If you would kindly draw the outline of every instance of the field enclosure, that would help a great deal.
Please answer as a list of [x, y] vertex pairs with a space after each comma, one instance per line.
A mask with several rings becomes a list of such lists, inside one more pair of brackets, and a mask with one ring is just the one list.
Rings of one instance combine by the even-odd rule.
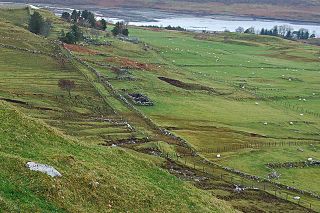
[[[132, 93], [142, 93], [153, 101], [154, 106], [136, 106], [159, 125], [186, 139], [201, 155], [212, 161], [264, 177], [272, 171], [264, 165], [271, 162], [303, 161], [310, 157], [319, 160], [319, 128], [320, 114], [319, 110], [320, 52], [319, 48], [277, 38], [265, 36], [226, 34], [214, 35], [172, 32], [137, 28], [131, 28], [131, 35], [142, 40], [141, 44], [133, 44], [113, 39], [110, 47], [87, 46], [72, 52], [86, 61], [105, 75], [123, 96]], [[279, 181], [302, 189], [309, 190], [304, 181], [311, 182], [320, 172], [317, 168], [311, 170], [309, 176], [300, 177], [298, 169], [286, 170], [282, 168]], [[313, 186], [314, 192], [319, 192], [319, 188]], [[261, 158], [256, 157], [261, 153], [265, 153]], [[220, 153], [222, 158], [215, 157]]]
[[[310, 158], [318, 161], [320, 157], [320, 66], [320, 51], [318, 47], [272, 37], [230, 33], [210, 34], [168, 31], [160, 29], [129, 27], [131, 40], [115, 38], [108, 33], [83, 28], [84, 34], [107, 45], [96, 45], [83, 42], [77, 45], [60, 44], [56, 39], [61, 29], [67, 30], [70, 25], [44, 11], [40, 12], [53, 20], [53, 30], [48, 39], [34, 35], [25, 30], [28, 11], [22, 9], [6, 21], [0, 16], [0, 95], [1, 105], [9, 111], [1, 119], [21, 115], [11, 114], [11, 103], [21, 112], [54, 129], [55, 133], [64, 138], [58, 145], [69, 152], [89, 168], [103, 174], [110, 170], [114, 176], [101, 175], [101, 182], [109, 178], [116, 184], [120, 184], [123, 195], [128, 196], [133, 191], [132, 200], [115, 202], [119, 210], [132, 207], [136, 201], [138, 207], [158, 211], [175, 211], [175, 202], [169, 204], [168, 209], [158, 204], [166, 201], [173, 194], [176, 201], [184, 197], [181, 188], [185, 189], [188, 196], [194, 193], [195, 197], [184, 199], [180, 206], [186, 211], [201, 208], [209, 213], [220, 200], [209, 200], [211, 194], [230, 201], [233, 206], [240, 210], [246, 207], [256, 211], [270, 208], [271, 200], [280, 204], [273, 211], [288, 209], [304, 212], [308, 206], [299, 206], [279, 195], [273, 195], [271, 190], [250, 191], [240, 199], [234, 191], [234, 184], [223, 167], [231, 168], [255, 176], [266, 178], [275, 171], [280, 176], [272, 181], [316, 194], [320, 194], [319, 184], [314, 181], [320, 174], [319, 166], [300, 166]], [[136, 200], [146, 178], [152, 190], [146, 203]], [[185, 179], [206, 190], [202, 202], [198, 202], [201, 191], [164, 172], [160, 165], [181, 179]], [[77, 86], [69, 93], [59, 88], [58, 82], [63, 79], [73, 80]], [[103, 188], [96, 194], [111, 193], [112, 200], [118, 200], [111, 185], [104, 183]], [[79, 186], [89, 185], [85, 182], [95, 178], [95, 171], [87, 177], [82, 173]], [[58, 155], [58, 161], [49, 161], [61, 166], [63, 172], [70, 172]], [[159, 200], [153, 198], [160, 193], [163, 183], [167, 194]], [[222, 179], [214, 177], [213, 181], [203, 174], [207, 170]], [[315, 208], [320, 209], [318, 200], [306, 200]], [[181, 140], [171, 139], [165, 129], [179, 136]], [[87, 206], [80, 209], [72, 205], [71, 211], [84, 211], [92, 208]], [[54, 146], [49, 146], [51, 158], [58, 151]], [[54, 208], [65, 206], [55, 200]], [[191, 173], [196, 177], [182, 176], [183, 172]], [[36, 124], [36, 132], [45, 131]], [[63, 140], [70, 140], [71, 146], [65, 145]], [[24, 137], [22, 129], [16, 137]], [[101, 205], [113, 204], [98, 200]], [[84, 166], [79, 162], [76, 172]], [[164, 177], [165, 183], [154, 177]], [[261, 198], [267, 198], [270, 202], [261, 202]], [[137, 183], [132, 180], [137, 180], [138, 188], [130, 188]], [[287, 168], [291, 163], [299, 166]], [[203, 162], [209, 162], [214, 166], [210, 167]], [[8, 121], [6, 128], [13, 128]], [[38, 152], [43, 151], [45, 147], [39, 147]], [[75, 187], [68, 181], [68, 187]], [[5, 150], [5, 155], [13, 150]], [[206, 203], [212, 204], [206, 209]], [[185, 140], [187, 144], [178, 143]], [[14, 155], [22, 155], [16, 151]], [[229, 180], [223, 179], [224, 174]], [[239, 179], [235, 181], [249, 181]], [[155, 188], [151, 187], [153, 181]]]

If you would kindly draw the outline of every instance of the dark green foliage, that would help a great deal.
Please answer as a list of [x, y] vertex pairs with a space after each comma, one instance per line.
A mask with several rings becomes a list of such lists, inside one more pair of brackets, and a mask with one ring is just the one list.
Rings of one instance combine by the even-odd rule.
[[75, 10], [74, 9], [71, 15], [71, 19], [73, 22], [77, 22], [79, 17], [78, 14], [79, 13]]
[[38, 12], [34, 12], [30, 19], [28, 29], [29, 27], [29, 31], [36, 34], [46, 36], [46, 38], [49, 34], [52, 27], [52, 22], [49, 20], [44, 20], [42, 16]]
[[44, 22], [43, 18], [42, 17], [38, 12], [34, 12], [30, 19], [29, 24], [29, 31], [36, 34], [40, 34], [42, 26], [43, 26]]
[[179, 26], [175, 27], [174, 27], [170, 25], [166, 27], [165, 28], [165, 29], [170, 30], [182, 31], [186, 31], [187, 30]]
[[306, 29], [299, 29], [298, 31], [294, 31], [292, 32], [290, 27], [286, 26], [275, 26], [274, 28], [270, 30], [262, 28], [260, 32], [261, 35], [266, 35], [282, 37], [286, 39], [307, 39], [311, 38], [311, 36], [315, 37], [315, 35], [314, 34], [310, 36], [310, 34], [308, 30]]
[[63, 42], [70, 44], [75, 44], [83, 39], [83, 34], [80, 28], [75, 24], [73, 25], [72, 26], [70, 32], [69, 32], [64, 35], [64, 31], [61, 31], [61, 35], [60, 40]]
[[100, 21], [101, 25], [101, 29], [104, 30], [106, 30], [107, 26], [107, 23], [105, 19], [101, 19]]
[[285, 36], [286, 39], [291, 39], [292, 37], [292, 33], [290, 29]]
[[123, 22], [117, 22], [114, 27], [111, 31], [114, 36], [121, 35], [123, 35], [128, 36], [129, 34], [129, 32], [127, 28], [127, 24], [126, 24]]
[[254, 34], [255, 33], [255, 29], [252, 27], [249, 28], [244, 31], [244, 33], [250, 34]]
[[129, 34], [129, 32], [127, 28], [122, 30], [122, 34], [125, 36], [128, 36]]
[[66, 12], [63, 12], [61, 16], [61, 18], [65, 20], [70, 21], [71, 17], [70, 13]]

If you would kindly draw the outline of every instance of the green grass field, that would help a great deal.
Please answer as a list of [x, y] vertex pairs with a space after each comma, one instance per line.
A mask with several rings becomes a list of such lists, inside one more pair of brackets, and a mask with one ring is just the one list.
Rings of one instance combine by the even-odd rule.
[[[98, 144], [134, 137], [151, 139], [149, 143], [137, 146], [134, 150], [163, 149], [165, 153], [177, 154], [181, 148], [159, 134], [144, 120], [118, 100], [86, 67], [74, 60], [58, 56], [65, 51], [51, 40], [56, 39], [61, 29], [68, 30], [68, 25], [44, 10], [40, 13], [53, 20], [53, 29], [48, 39], [33, 35], [26, 30], [27, 10], [19, 9], [16, 16], [7, 16], [8, 10], [0, 16], [0, 43], [20, 48], [43, 51], [49, 55], [32, 54], [26, 51], [0, 47], [0, 92], [1, 104], [5, 109], [1, 114], [0, 134], [6, 136], [1, 141], [0, 156], [9, 158], [14, 166], [10, 168], [3, 162], [4, 172], [0, 178], [19, 181], [3, 181], [2, 189], [11, 189], [0, 194], [0, 204], [5, 210], [34, 209], [36, 205], [38, 211], [84, 212], [91, 211], [125, 211], [129, 209], [144, 209], [151, 212], [190, 212], [234, 211], [228, 205], [209, 194], [224, 196], [218, 189], [204, 191], [182, 181], [160, 168], [164, 163], [164, 159], [128, 149], [104, 147]], [[137, 108], [158, 125], [187, 140], [200, 156], [217, 163], [254, 175], [265, 177], [272, 171], [265, 164], [273, 162], [303, 161], [310, 157], [319, 161], [320, 95], [320, 48], [302, 43], [271, 37], [228, 33], [211, 35], [130, 27], [130, 35], [141, 40], [138, 44], [122, 41], [102, 32], [98, 32], [97, 40], [111, 42], [111, 46], [79, 45], [67, 46], [76, 56], [101, 72], [121, 95], [127, 98], [129, 93], [141, 93], [147, 96], [154, 102], [154, 106], [137, 106]], [[319, 167], [308, 168], [276, 169], [281, 175], [277, 182], [320, 194], [319, 184], [314, 181], [320, 174]], [[64, 175], [61, 180], [44, 179], [44, 175], [29, 172], [23, 167], [27, 159], [55, 165]], [[248, 198], [236, 199], [228, 203], [241, 210], [248, 206], [264, 209], [270, 204]], [[57, 86], [60, 79], [70, 79], [75, 81], [76, 87], [71, 93], [71, 97]], [[97, 190], [89, 187], [90, 181], [97, 181], [101, 184]], [[39, 182], [40, 186], [35, 186], [26, 181], [25, 176]], [[134, 130], [127, 127], [127, 121], [134, 126]], [[20, 187], [26, 190], [20, 197]], [[86, 35], [90, 35], [90, 30], [84, 29]], [[279, 206], [280, 211], [287, 207]]]
[[[307, 46], [301, 43], [265, 36], [239, 35], [235, 34], [209, 35], [163, 31], [159, 32], [140, 28], [131, 28], [131, 35], [138, 38], [150, 47], [146, 51], [143, 44], [138, 45], [107, 38], [113, 45], [109, 47], [86, 46], [102, 54], [97, 55], [74, 51], [75, 54], [89, 62], [108, 77], [113, 85], [124, 94], [136, 92], [146, 94], [156, 105], [152, 107], [140, 107], [140, 109], [158, 124], [163, 127], [170, 129], [178, 135], [188, 140], [190, 144], [200, 152], [208, 148], [226, 147], [226, 153], [219, 162], [247, 172], [265, 177], [268, 171], [263, 162], [252, 160], [259, 156], [255, 152], [239, 151], [227, 151], [238, 145], [257, 143], [266, 144], [270, 142], [275, 143], [303, 142], [300, 146], [305, 147], [307, 143], [318, 143], [320, 138], [319, 131], [320, 118], [319, 109], [319, 86], [320, 76], [319, 63], [320, 49], [314, 46]], [[308, 153], [303, 158], [291, 152], [283, 152], [288, 147], [278, 148], [266, 148], [259, 148], [263, 153], [267, 153], [260, 158], [268, 163], [268, 156], [274, 156], [272, 160], [281, 162], [288, 158], [293, 161], [306, 160]], [[303, 181], [312, 181], [313, 177], [301, 179], [290, 175], [283, 178], [283, 183], [319, 193], [317, 186], [310, 188]], [[111, 64], [117, 66], [129, 68], [130, 73], [126, 75], [136, 79], [133, 81], [120, 80], [116, 77], [123, 75], [102, 67], [101, 64]], [[159, 76], [181, 81], [183, 85], [176, 85], [160, 80]], [[217, 153], [206, 153], [202, 154], [214, 162]], [[194, 84], [201, 85], [215, 90], [213, 92], [198, 89]], [[320, 170], [314, 169], [313, 174], [319, 174]], [[297, 181], [287, 181], [291, 178]], [[317, 160], [319, 155], [315, 152]], [[285, 175], [287, 171], [281, 171]]]
[[[119, 105], [85, 68], [74, 61], [52, 56], [27, 52], [23, 49], [40, 50], [47, 54], [59, 55], [61, 49], [49, 40], [37, 36], [30, 33], [22, 27], [14, 25], [19, 14], [27, 20], [27, 13], [24, 9], [19, 9], [16, 16], [12, 15], [8, 17], [4, 14], [8, 21], [0, 21], [0, 43], [10, 47], [1, 47], [0, 56], [0, 71], [1, 75], [0, 86], [0, 150], [1, 166], [0, 183], [0, 212], [103, 212], [136, 211], [143, 210], [147, 212], [212, 212], [236, 212], [233, 208], [224, 202], [212, 196], [209, 192], [205, 192], [179, 179], [160, 168], [165, 161], [161, 158], [147, 155], [120, 148], [114, 148], [97, 145], [105, 141], [126, 138], [133, 136], [140, 137], [149, 131], [139, 127], [134, 130], [129, 130], [123, 116], [127, 114], [124, 107], [113, 108]], [[28, 161], [35, 161], [53, 166], [64, 175], [60, 178], [50, 178], [45, 174], [29, 171], [25, 165]], [[71, 97], [57, 86], [60, 79], [66, 79], [75, 80], [76, 88], [71, 91]], [[122, 109], [121, 115], [115, 112]], [[55, 24], [61, 22], [57, 18]], [[22, 50], [11, 47], [23, 48]]]

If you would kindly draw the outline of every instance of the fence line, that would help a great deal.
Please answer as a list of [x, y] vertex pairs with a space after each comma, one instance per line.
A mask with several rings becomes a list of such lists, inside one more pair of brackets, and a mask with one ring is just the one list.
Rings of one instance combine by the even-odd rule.
[[[100, 82], [119, 100], [127, 106], [127, 107], [135, 112], [148, 123], [152, 127], [163, 135], [169, 137], [190, 150], [192, 158], [201, 158], [201, 164], [206, 164], [204, 165], [215, 167], [223, 170], [226, 172], [234, 174], [243, 178], [250, 181], [260, 182], [264, 182], [282, 190], [287, 190], [296, 193], [309, 196], [315, 198], [320, 199], [320, 196], [312, 192], [308, 192], [303, 190], [296, 189], [296, 188], [284, 185], [279, 183], [273, 182], [267, 179], [252, 175], [236, 170], [232, 168], [225, 167], [219, 164], [211, 162], [204, 158], [198, 155], [195, 149], [189, 145], [187, 141], [175, 135], [169, 131], [163, 128], [161, 128], [134, 106], [114, 88], [111, 84], [101, 73], [84, 61], [75, 56], [70, 50], [64, 48], [68, 53], [70, 57], [86, 67], [93, 72]], [[169, 153], [165, 153], [163, 156], [171, 160], [175, 160]], [[176, 156], [177, 160], [180, 157]], [[195, 169], [196, 167], [195, 163], [194, 165]], [[205, 171], [204, 167], [202, 171]]]

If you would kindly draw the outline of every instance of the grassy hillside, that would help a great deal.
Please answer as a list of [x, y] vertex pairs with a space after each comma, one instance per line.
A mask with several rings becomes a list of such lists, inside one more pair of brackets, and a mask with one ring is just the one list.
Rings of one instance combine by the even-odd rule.
[[[146, 94], [156, 105], [152, 107], [138, 107], [141, 110], [161, 126], [171, 130], [188, 141], [196, 150], [208, 159], [254, 174], [266, 177], [271, 170], [265, 167], [265, 163], [272, 162], [301, 161], [311, 156], [315, 159], [319, 159], [318, 146], [314, 149], [311, 144], [318, 144], [319, 138], [319, 111], [316, 107], [319, 103], [318, 85], [319, 59], [319, 48], [277, 38], [264, 36], [228, 34], [218, 35], [206, 35], [132, 28], [131, 32], [133, 36], [140, 38], [149, 47], [146, 51], [143, 44], [138, 45], [112, 40], [112, 46], [106, 47], [89, 46], [85, 49], [101, 53], [93, 55], [75, 49], [74, 53], [79, 57], [89, 62], [109, 78], [111, 83], [125, 96], [130, 93], [139, 93]], [[281, 170], [283, 177], [278, 181], [307, 190], [312, 190], [306, 183], [311, 182], [315, 176], [319, 175], [319, 171], [315, 169], [312, 176], [307, 176], [298, 181], [289, 170]], [[120, 67], [125, 67], [130, 70], [126, 75], [105, 68], [105, 63]], [[122, 75], [132, 77], [133, 81], [119, 79]], [[223, 159], [217, 159], [215, 154], [223, 152]], [[299, 146], [305, 151], [303, 155], [299, 154]], [[319, 192], [319, 187], [312, 187], [313, 192]], [[292, 141], [297, 143], [294, 147], [290, 148]], [[253, 152], [256, 148], [262, 152]], [[258, 158], [259, 153], [266, 154]], [[265, 157], [269, 155], [274, 157]]]
[[[227, 205], [206, 193], [201, 192], [195, 188], [182, 182], [156, 166], [155, 162], [160, 163], [158, 159], [149, 159], [121, 149], [103, 148], [96, 146], [85, 145], [74, 139], [66, 138], [63, 134], [27, 117], [9, 105], [1, 102], [0, 118], [1, 126], [0, 131], [1, 139], [0, 156], [1, 162], [0, 189], [0, 207], [2, 211], [9, 212], [27, 211], [54, 212], [101, 212], [135, 210], [166, 212], [172, 211], [179, 212], [191, 211], [198, 212], [231, 212]], [[44, 174], [37, 172], [29, 171], [24, 165], [29, 161], [34, 161], [51, 165], [61, 172], [63, 176], [59, 178], [51, 178]], [[93, 185], [96, 181], [99, 185]]]
[[[121, 105], [103, 88], [99, 87], [98, 83], [92, 80], [87, 69], [73, 61], [62, 56], [61, 49], [55, 42], [29, 33], [24, 27], [28, 18], [27, 9], [9, 11], [17, 15], [4, 15], [0, 21], [0, 70], [1, 75], [0, 86], [0, 166], [1, 170], [0, 179], [0, 210], [6, 212], [118, 212], [122, 211], [147, 212], [234, 212], [233, 208], [214, 197], [209, 193], [199, 189], [177, 178], [161, 168], [164, 163], [164, 158], [150, 156], [125, 149], [101, 146], [99, 144], [105, 141], [131, 137], [131, 136], [142, 137], [149, 132], [143, 128], [129, 129], [125, 119], [117, 111], [123, 109], [113, 107]], [[51, 178], [44, 174], [28, 170], [25, 165], [29, 160], [51, 165], [63, 174], [61, 178]], [[76, 87], [71, 93], [71, 97], [57, 86], [60, 79], [69, 79], [75, 81]], [[61, 23], [57, 18], [54, 22], [56, 27], [61, 27]], [[2, 14], [7, 14], [9, 10], [5, 10]]]
[[[36, 127], [49, 126], [59, 139], [50, 140], [45, 138], [43, 147], [40, 138], [30, 156], [22, 151], [24, 146], [9, 150], [22, 157], [20, 172], [27, 160], [32, 160], [53, 165], [63, 174], [62, 183], [42, 186], [47, 187], [54, 185], [45, 194], [43, 188], [32, 188], [30, 193], [40, 196], [54, 208], [70, 211], [103, 211], [99, 208], [112, 208], [116, 211], [124, 211], [129, 208], [160, 212], [177, 211], [233, 211], [211, 195], [228, 201], [234, 208], [245, 211], [260, 212], [268, 211], [277, 212], [306, 212], [307, 208], [320, 209], [318, 199], [286, 189], [278, 192], [278, 187], [242, 177], [219, 167], [215, 163], [265, 178], [272, 170], [266, 167], [266, 163], [282, 163], [305, 160], [310, 157], [317, 160], [319, 156], [319, 91], [319, 48], [274, 37], [230, 33], [218, 34], [201, 34], [145, 28], [129, 27], [130, 35], [138, 39], [139, 43], [121, 40], [105, 32], [82, 28], [84, 33], [100, 42], [107, 42], [111, 45], [99, 45], [83, 42], [79, 45], [61, 45], [54, 41], [61, 29], [68, 30], [69, 25], [46, 11], [39, 11], [53, 21], [53, 29], [49, 39], [33, 35], [25, 30], [26, 23], [15, 27], [15, 15], [0, 25], [1, 50], [0, 65], [2, 77], [0, 84], [0, 99], [17, 107], [18, 115], [33, 117]], [[319, 174], [318, 168], [276, 168], [281, 175], [277, 182], [317, 193], [320, 188], [313, 181]], [[153, 101], [154, 106], [138, 106], [128, 97], [132, 93], [142, 93]], [[155, 126], [165, 128], [187, 140], [187, 144], [193, 148], [193, 152], [182, 143], [163, 134]], [[60, 79], [75, 80], [76, 86], [70, 95], [57, 86]], [[119, 93], [135, 106], [140, 114], [119, 99]], [[235, 185], [248, 186], [241, 194], [235, 191]], [[177, 177], [194, 184], [197, 188], [182, 182]], [[115, 90], [105, 85], [105, 81], [111, 82]], [[158, 167], [167, 168], [174, 177]], [[81, 200], [80, 207], [76, 206], [76, 200]], [[292, 198], [302, 196], [301, 202]], [[64, 198], [56, 199], [61, 192]], [[15, 36], [9, 36], [7, 28]], [[309, 176], [303, 176], [303, 172], [309, 172]], [[99, 181], [99, 187], [91, 187]], [[96, 69], [97, 76], [89, 66]], [[147, 120], [140, 115], [145, 113]], [[116, 143], [119, 149], [111, 145]], [[5, 108], [12, 108], [6, 103]]]

